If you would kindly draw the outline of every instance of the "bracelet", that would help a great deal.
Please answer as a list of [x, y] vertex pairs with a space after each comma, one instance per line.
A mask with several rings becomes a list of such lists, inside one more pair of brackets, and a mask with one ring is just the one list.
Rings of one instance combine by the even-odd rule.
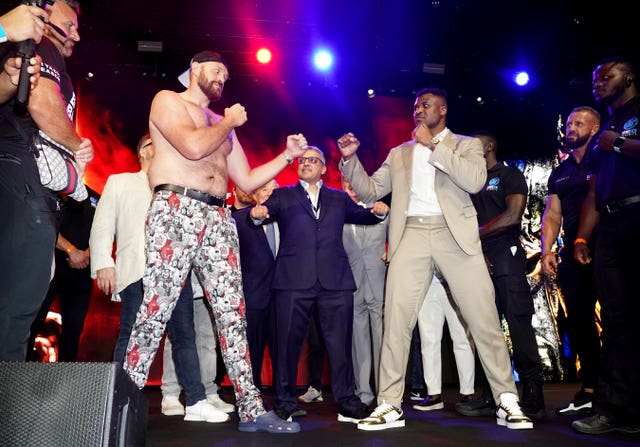
[[587, 245], [587, 240], [583, 238], [576, 238], [574, 241], [574, 245], [578, 244], [582, 244]]
[[287, 164], [291, 164], [293, 162], [293, 158], [286, 153], [284, 150], [282, 154], [287, 163]]
[[68, 248], [65, 250], [67, 254], [69, 254], [77, 248], [72, 244], [70, 244]]
[[553, 252], [544, 252], [546, 253], [542, 253], [541, 257], [544, 257], [548, 255], [552, 255], [554, 256], [557, 254]]

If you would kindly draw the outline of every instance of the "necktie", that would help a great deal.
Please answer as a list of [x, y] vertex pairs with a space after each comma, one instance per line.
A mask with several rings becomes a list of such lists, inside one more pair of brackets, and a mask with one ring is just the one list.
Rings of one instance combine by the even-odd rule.
[[272, 224], [267, 224], [266, 227], [266, 232], [267, 240], [273, 256], [275, 259], [276, 255], [276, 242], [274, 225]]

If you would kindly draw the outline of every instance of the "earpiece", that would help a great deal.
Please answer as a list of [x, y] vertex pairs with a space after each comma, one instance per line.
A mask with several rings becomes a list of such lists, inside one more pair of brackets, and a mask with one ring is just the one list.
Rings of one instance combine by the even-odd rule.
[[626, 87], [630, 87], [633, 83], [634, 82], [634, 78], [632, 76], [628, 75], [625, 78], [625, 85]]

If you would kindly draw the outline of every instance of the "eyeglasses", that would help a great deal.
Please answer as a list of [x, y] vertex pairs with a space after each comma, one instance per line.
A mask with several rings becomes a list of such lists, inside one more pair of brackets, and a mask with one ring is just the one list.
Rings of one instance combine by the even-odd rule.
[[298, 157], [298, 163], [301, 164], [308, 162], [312, 164], [317, 164], [318, 162], [322, 162], [322, 160], [320, 158], [316, 157]]

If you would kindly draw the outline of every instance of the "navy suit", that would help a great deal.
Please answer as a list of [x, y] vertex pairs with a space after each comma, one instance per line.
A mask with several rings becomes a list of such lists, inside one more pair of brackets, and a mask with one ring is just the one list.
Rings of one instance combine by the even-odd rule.
[[271, 221], [277, 221], [280, 233], [280, 242], [272, 288], [275, 292], [278, 347], [275, 406], [291, 414], [296, 408], [296, 390], [297, 366], [312, 314], [317, 309], [321, 331], [325, 340], [330, 365], [332, 392], [340, 410], [353, 411], [364, 406], [354, 393], [354, 379], [351, 355], [353, 312], [353, 292], [356, 286], [342, 240], [343, 225], [347, 223], [364, 224], [375, 224], [381, 221], [371, 211], [355, 204], [345, 192], [323, 186], [319, 192], [319, 216], [316, 220], [310, 201], [304, 188], [299, 184], [277, 189], [264, 204], [268, 209]]
[[244, 296], [245, 300], [247, 327], [246, 332], [253, 373], [254, 383], [258, 388], [262, 388], [261, 375], [265, 346], [269, 345], [269, 351], [275, 372], [276, 347], [275, 308], [274, 295], [270, 286], [275, 272], [275, 260], [271, 251], [263, 228], [253, 224], [248, 216], [250, 208], [244, 208], [233, 213], [238, 233], [240, 249], [240, 261]]

